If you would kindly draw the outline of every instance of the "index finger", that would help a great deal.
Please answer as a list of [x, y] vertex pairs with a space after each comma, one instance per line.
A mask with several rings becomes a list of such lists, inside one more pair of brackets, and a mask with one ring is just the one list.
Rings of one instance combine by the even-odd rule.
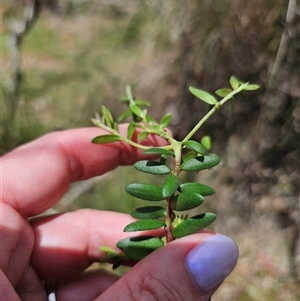
[[[14, 208], [24, 216], [33, 216], [41, 213], [49, 208], [59, 200], [69, 188], [71, 182], [90, 178], [102, 174], [115, 168], [121, 165], [130, 165], [142, 157], [142, 151], [121, 142], [102, 145], [91, 143], [92, 138], [98, 135], [107, 133], [99, 128], [83, 128], [50, 133], [44, 136], [15, 150], [1, 158], [2, 178], [2, 201], [7, 203]], [[149, 136], [142, 144], [156, 146], [165, 145], [166, 141], [156, 136]], [[120, 125], [120, 131], [126, 135], [127, 125]]]

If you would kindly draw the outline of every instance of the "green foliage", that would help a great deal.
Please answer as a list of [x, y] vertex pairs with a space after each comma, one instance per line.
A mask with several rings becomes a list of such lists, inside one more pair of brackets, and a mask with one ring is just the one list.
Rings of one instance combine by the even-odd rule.
[[170, 206], [173, 210], [180, 211], [184, 211], [189, 210], [195, 208], [199, 206], [203, 203], [204, 199], [205, 198], [201, 195], [192, 191], [186, 190], [188, 191], [182, 192], [172, 197], [171, 200]]
[[151, 230], [160, 228], [164, 226], [164, 221], [157, 219], [142, 219], [135, 222], [129, 224], [124, 228], [124, 232], [140, 231], [147, 230]]
[[208, 151], [208, 149], [207, 149], [200, 143], [196, 141], [190, 140], [183, 142], [182, 145], [190, 149], [195, 151], [195, 152], [203, 155], [207, 153]]
[[168, 166], [160, 162], [148, 160], [144, 160], [136, 162], [133, 166], [138, 170], [147, 173], [159, 175], [163, 175], [167, 174], [172, 170]]
[[212, 213], [202, 213], [204, 214], [197, 215], [186, 219], [173, 229], [172, 234], [173, 238], [178, 238], [186, 236], [197, 232], [211, 224], [216, 218], [216, 214]]
[[154, 184], [142, 183], [134, 183], [126, 186], [126, 192], [133, 196], [144, 200], [153, 201], [160, 201], [164, 199], [163, 195], [162, 194], [162, 188]]
[[133, 212], [132, 210], [131, 216], [135, 218], [142, 219], [154, 219], [166, 216], [166, 210], [164, 207], [158, 206], [144, 206], [146, 207], [142, 207], [136, 208]]
[[162, 186], [162, 194], [165, 199], [166, 199], [172, 196], [176, 191], [179, 186], [179, 181], [178, 177], [172, 174], [169, 174], [166, 178]]
[[141, 260], [143, 258], [158, 248], [164, 245], [164, 243], [161, 239], [157, 237], [145, 236], [139, 236], [137, 237], [125, 238], [117, 243], [117, 247], [122, 250], [127, 257], [137, 261]]
[[215, 166], [220, 163], [221, 159], [217, 156], [213, 155], [208, 155], [206, 156], [198, 156], [186, 161], [181, 164], [181, 170], [186, 171], [198, 171], [210, 168]]
[[192, 94], [201, 100], [207, 103], [207, 104], [214, 105], [217, 103], [217, 99], [213, 96], [207, 92], [202, 90], [191, 87], [189, 89]]
[[[179, 216], [177, 212], [186, 211], [198, 207], [204, 202], [204, 198], [215, 193], [214, 189], [210, 186], [195, 182], [180, 183], [179, 176], [180, 172], [197, 172], [215, 167], [221, 160], [217, 155], [208, 153], [211, 148], [211, 140], [209, 136], [203, 136], [200, 142], [191, 139], [208, 118], [212, 115], [229, 100], [234, 104], [234, 96], [239, 93], [258, 89], [258, 85], [241, 82], [234, 75], [230, 79], [230, 88], [222, 88], [216, 91], [216, 95], [222, 98], [219, 102], [216, 97], [205, 91], [192, 87], [188, 88], [192, 94], [212, 107], [208, 112], [182, 141], [177, 141], [170, 136], [166, 128], [171, 121], [171, 114], [165, 114], [158, 123], [148, 115], [147, 107], [150, 103], [135, 99], [129, 86], [126, 87], [126, 95], [119, 100], [127, 106], [127, 110], [118, 118], [118, 122], [123, 121], [130, 117], [133, 118], [128, 127], [126, 138], [122, 136], [115, 121], [107, 108], [102, 107], [102, 118], [98, 115], [92, 120], [95, 125], [105, 130], [109, 133], [94, 138], [92, 142], [101, 144], [122, 141], [144, 150], [144, 155], [156, 155], [158, 160], [140, 160], [134, 164], [135, 169], [142, 172], [164, 177], [160, 185], [149, 183], [130, 183], [125, 188], [127, 193], [134, 197], [147, 201], [166, 201], [166, 208], [159, 206], [146, 206], [135, 209], [131, 215], [138, 220], [127, 225], [124, 230], [126, 232], [152, 230], [164, 227], [164, 235], [159, 237], [147, 236], [140, 236], [123, 239], [117, 243], [117, 247], [123, 252], [119, 254], [114, 251], [102, 247], [101, 250], [107, 253], [107, 259], [115, 261], [114, 268], [121, 264], [124, 259], [132, 259], [138, 261], [166, 243], [184, 236], [192, 234], [210, 225], [216, 218], [215, 213], [204, 213], [193, 216]], [[145, 140], [150, 133], [164, 138], [169, 144], [164, 147], [149, 147], [141, 145], [132, 138], [138, 130], [137, 141]]]

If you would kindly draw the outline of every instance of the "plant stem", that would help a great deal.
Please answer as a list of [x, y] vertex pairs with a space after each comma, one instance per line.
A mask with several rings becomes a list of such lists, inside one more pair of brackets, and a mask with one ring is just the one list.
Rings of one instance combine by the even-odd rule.
[[173, 218], [173, 211], [171, 207], [170, 206], [170, 199], [172, 198], [168, 198], [166, 201], [167, 204], [166, 207], [167, 212], [166, 217], [166, 223], [165, 230], [166, 242], [168, 243], [172, 241], [173, 240], [172, 233], [171, 235], [173, 228], [172, 224]]
[[243, 83], [238, 89], [234, 90], [231, 92], [220, 101], [216, 103], [212, 109], [204, 116], [190, 132], [182, 141], [183, 142], [188, 141], [200, 128], [216, 111], [235, 95], [242, 91], [249, 83]]
[[[174, 164], [172, 172], [173, 175], [178, 176], [180, 172], [181, 171], [180, 166], [182, 155], [182, 148], [181, 143], [172, 138], [168, 139], [173, 150], [175, 155], [174, 160]], [[171, 199], [172, 197], [166, 199], [166, 208], [167, 212], [166, 217], [166, 225], [165, 229], [166, 237], [166, 242], [168, 243], [172, 241], [173, 240], [172, 233], [173, 227], [172, 223], [174, 218], [174, 214], [172, 209], [171, 206]]]

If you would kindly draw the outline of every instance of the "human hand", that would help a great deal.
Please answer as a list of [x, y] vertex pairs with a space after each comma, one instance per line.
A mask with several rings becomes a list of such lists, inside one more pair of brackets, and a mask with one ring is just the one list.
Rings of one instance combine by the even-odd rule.
[[[86, 128], [52, 133], [19, 148], [1, 158], [1, 248], [0, 295], [2, 301], [23, 300], [46, 301], [47, 297], [44, 281], [56, 281], [56, 301], [123, 300], [186, 300], [208, 300], [219, 285], [235, 266], [239, 252], [234, 242], [225, 236], [206, 231], [179, 239], [155, 251], [134, 266], [127, 274], [120, 278], [114, 274], [100, 269], [85, 272], [91, 263], [99, 261], [103, 255], [99, 250], [100, 245], [114, 246], [118, 241], [128, 235], [122, 233], [124, 226], [134, 220], [128, 215], [119, 213], [86, 209], [46, 217], [29, 219], [52, 207], [65, 193], [72, 182], [87, 179], [104, 173], [121, 165], [131, 165], [142, 157], [141, 152], [122, 143], [117, 143], [106, 145], [97, 145], [90, 142], [95, 135], [99, 135], [99, 128]], [[145, 143], [158, 146], [165, 144], [164, 140], [149, 136]], [[126, 134], [126, 128], [122, 125], [122, 129]]]

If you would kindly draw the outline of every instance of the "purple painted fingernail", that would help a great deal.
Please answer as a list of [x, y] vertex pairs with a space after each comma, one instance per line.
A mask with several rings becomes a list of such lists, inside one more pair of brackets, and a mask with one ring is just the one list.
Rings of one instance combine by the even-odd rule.
[[185, 263], [186, 269], [192, 281], [201, 292], [206, 292], [221, 283], [231, 272], [235, 266], [239, 255], [238, 247], [232, 239], [226, 236], [218, 234], [216, 234], [206, 238], [198, 245], [191, 250], [187, 255]]

